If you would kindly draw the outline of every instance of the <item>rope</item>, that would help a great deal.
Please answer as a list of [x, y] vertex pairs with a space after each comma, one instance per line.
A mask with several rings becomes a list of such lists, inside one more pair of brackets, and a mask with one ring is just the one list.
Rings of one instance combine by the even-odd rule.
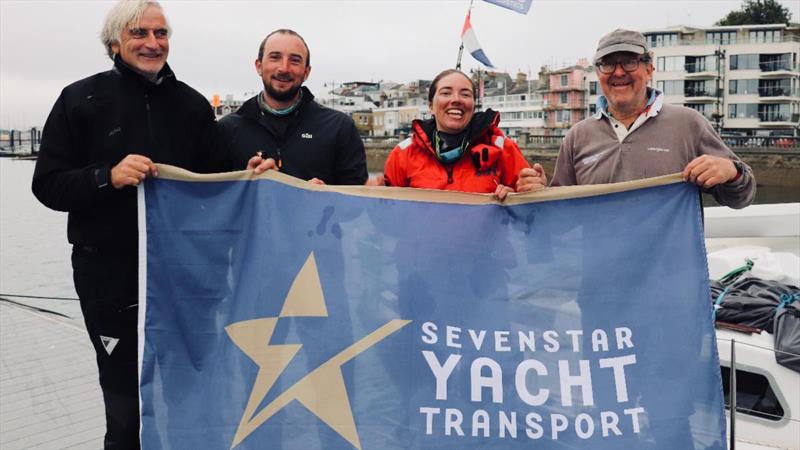
[[35, 311], [54, 315], [69, 319], [72, 319], [72, 317], [56, 311], [50, 310], [45, 308], [41, 308], [33, 306], [23, 303], [12, 300], [6, 298], [0, 297], [0, 302], [5, 302], [21, 307]]
[[790, 294], [782, 294], [780, 298], [782, 300], [776, 308], [776, 312], [781, 309], [796, 301], [800, 299], [800, 292]]
[[721, 303], [723, 299], [729, 290], [730, 286], [726, 286], [722, 292], [720, 294], [714, 304], [714, 306], [712, 309], [712, 321], [716, 321], [716, 313], [719, 308], [721, 308]]
[[745, 258], [745, 265], [738, 268], [732, 270], [726, 274], [718, 280], [721, 284], [726, 285], [732, 283], [738, 279], [742, 274], [752, 269], [754, 263], [750, 258]]
[[80, 300], [77, 298], [61, 297], [47, 296], [35, 296], [31, 295], [13, 294], [0, 293], [0, 297], [28, 298], [33, 299], [40, 299], [57, 300], [76, 301]]

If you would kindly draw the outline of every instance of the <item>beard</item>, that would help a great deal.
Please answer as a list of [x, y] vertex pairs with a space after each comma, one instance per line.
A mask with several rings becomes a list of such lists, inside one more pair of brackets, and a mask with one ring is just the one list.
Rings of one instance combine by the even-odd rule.
[[279, 91], [274, 88], [271, 83], [264, 83], [265, 90], [268, 96], [276, 100], [281, 102], [285, 102], [291, 100], [295, 98], [302, 85], [303, 84], [294, 85], [285, 91]]

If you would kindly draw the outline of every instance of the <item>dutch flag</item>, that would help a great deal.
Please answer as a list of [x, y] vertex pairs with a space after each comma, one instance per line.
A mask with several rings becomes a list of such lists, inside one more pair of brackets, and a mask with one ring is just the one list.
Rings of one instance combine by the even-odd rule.
[[461, 36], [463, 44], [473, 57], [484, 65], [490, 68], [494, 68], [486, 55], [482, 49], [472, 28], [470, 19], [471, 15], [471, 11], [468, 11], [463, 27]]

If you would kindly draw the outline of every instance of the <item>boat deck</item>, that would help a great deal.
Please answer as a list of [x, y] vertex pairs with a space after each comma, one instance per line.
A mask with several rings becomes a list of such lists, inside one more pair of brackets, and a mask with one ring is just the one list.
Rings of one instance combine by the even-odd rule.
[[5, 450], [20, 449], [102, 449], [105, 426], [104, 411], [94, 354], [79, 315], [73, 320], [1, 302], [0, 307], [0, 409], [0, 448]]

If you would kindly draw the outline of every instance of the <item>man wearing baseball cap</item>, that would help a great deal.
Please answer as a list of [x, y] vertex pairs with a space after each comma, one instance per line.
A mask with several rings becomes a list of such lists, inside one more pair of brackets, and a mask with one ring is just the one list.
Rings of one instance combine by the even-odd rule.
[[754, 198], [756, 185], [751, 169], [738, 158], [722, 141], [707, 120], [695, 110], [681, 106], [664, 104], [662, 92], [648, 86], [654, 70], [651, 53], [645, 38], [640, 32], [618, 29], [600, 38], [594, 60], [595, 68], [603, 94], [597, 102], [598, 111], [595, 115], [580, 122], [571, 128], [561, 146], [551, 186], [613, 183], [682, 172], [684, 179], [700, 186], [704, 192], [712, 194], [718, 203], [739, 209], [749, 205]]

